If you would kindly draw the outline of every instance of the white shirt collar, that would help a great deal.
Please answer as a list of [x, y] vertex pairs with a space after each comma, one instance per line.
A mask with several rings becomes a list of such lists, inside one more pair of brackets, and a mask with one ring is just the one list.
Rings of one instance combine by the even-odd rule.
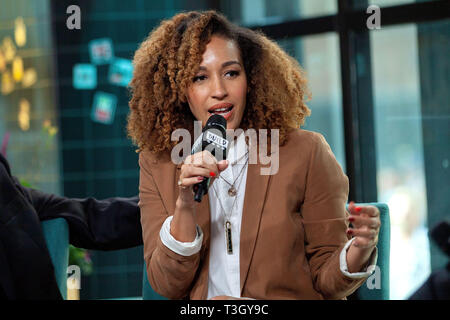
[[239, 162], [239, 164], [242, 159], [245, 159], [245, 156], [247, 152], [248, 147], [245, 141], [245, 135], [246, 134], [242, 133], [236, 138], [238, 139], [233, 139], [230, 143], [230, 145], [227, 152], [227, 160], [229, 161], [230, 165], [233, 165]]

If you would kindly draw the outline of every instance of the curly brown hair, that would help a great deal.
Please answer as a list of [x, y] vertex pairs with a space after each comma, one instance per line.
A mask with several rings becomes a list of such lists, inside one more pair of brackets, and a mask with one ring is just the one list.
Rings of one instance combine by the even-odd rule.
[[286, 142], [290, 130], [301, 126], [310, 112], [305, 102], [310, 95], [306, 85], [307, 81], [303, 71], [296, 59], [290, 56], [275, 43], [259, 31], [255, 31], [232, 24], [221, 14], [213, 10], [200, 12], [196, 11], [179, 13], [170, 19], [162, 21], [159, 27], [153, 30], [135, 53], [133, 61], [134, 67], [133, 79], [130, 83], [131, 100], [127, 126], [128, 134], [140, 150], [148, 150], [156, 154], [170, 152], [178, 141], [171, 141], [171, 133], [178, 128], [186, 128], [192, 132], [195, 119], [186, 100], [186, 93], [202, 61], [202, 55], [213, 34], [235, 41], [240, 49], [248, 83], [247, 104], [239, 127], [243, 129], [279, 129], [280, 146]]

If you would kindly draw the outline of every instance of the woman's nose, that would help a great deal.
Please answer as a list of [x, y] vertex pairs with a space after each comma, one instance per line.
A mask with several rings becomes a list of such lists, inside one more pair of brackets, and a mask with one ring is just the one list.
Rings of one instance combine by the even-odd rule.
[[227, 95], [227, 90], [225, 84], [224, 84], [222, 79], [218, 78], [217, 78], [212, 81], [212, 83], [211, 94], [213, 98], [222, 99], [226, 97]]

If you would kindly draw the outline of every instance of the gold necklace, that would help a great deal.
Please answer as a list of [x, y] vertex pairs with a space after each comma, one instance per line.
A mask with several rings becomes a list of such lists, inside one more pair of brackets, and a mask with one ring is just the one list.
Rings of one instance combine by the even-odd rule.
[[[246, 163], [244, 165], [237, 177], [234, 181], [233, 183], [228, 182], [227, 180], [220, 175], [219, 174], [219, 178], [222, 178], [230, 187], [228, 190], [228, 195], [232, 197], [235, 197], [237, 193], [237, 191], [235, 187], [235, 184], [237, 180], [240, 176], [247, 163], [249, 158], [247, 157]], [[247, 156], [248, 152], [247, 150], [247, 153], [244, 155]]]
[[[231, 229], [232, 225], [230, 220], [237, 198], [236, 196], [234, 200], [231, 208], [231, 212], [229, 216], [227, 215], [225, 210], [219, 197], [214, 184], [213, 185], [213, 189], [216, 196], [219, 202], [221, 208], [223, 212], [225, 219], [224, 228], [225, 226], [225, 237], [227, 249], [227, 253], [231, 255], [232, 254], [233, 254], [232, 231]], [[247, 160], [238, 176], [239, 177], [243, 171], [243, 170], [246, 166], [248, 161], [248, 157]], [[242, 178], [239, 182], [239, 184], [238, 188], [239, 188], [242, 181]], [[234, 183], [237, 181], [237, 177], [233, 184], [233, 188], [234, 187]], [[234, 197], [237, 193], [237, 191], [234, 195]], [[230, 193], [230, 190], [227, 192]], [[226, 181], [225, 178], [224, 181]]]

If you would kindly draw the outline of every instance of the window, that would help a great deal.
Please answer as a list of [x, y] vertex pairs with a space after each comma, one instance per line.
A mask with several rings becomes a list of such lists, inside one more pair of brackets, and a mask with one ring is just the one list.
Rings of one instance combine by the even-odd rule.
[[5, 150], [13, 174], [25, 185], [48, 192], [59, 194], [60, 190], [59, 168], [58, 129], [56, 114], [55, 95], [53, 68], [52, 38], [50, 20], [50, 9], [48, 1], [38, 0], [31, 2], [24, 0], [2, 2], [0, 12], [0, 147]]
[[354, 0], [355, 2], [355, 7], [359, 9], [366, 9], [368, 5], [376, 5], [380, 7], [381, 8], [385, 7], [401, 5], [408, 4], [412, 4], [416, 2], [424, 2], [435, 1], [433, 0], [368, 0], [370, 1], [364, 0]]
[[280, 0], [276, 1], [266, 0], [233, 0], [229, 1], [221, 1], [221, 10], [226, 13], [229, 19], [236, 23], [248, 26], [282, 22], [302, 18], [308, 18], [326, 15], [331, 15], [337, 13], [337, 2], [334, 0], [298, 0], [294, 1], [290, 0]]
[[306, 72], [308, 83], [308, 87], [312, 95], [312, 99], [307, 104], [311, 111], [311, 115], [306, 120], [303, 129], [319, 132], [323, 134], [333, 151], [339, 163], [345, 172], [345, 150], [343, 130], [342, 97], [342, 92], [340, 84], [340, 68], [339, 45], [337, 33], [326, 33], [324, 34], [301, 37], [297, 37], [290, 39], [279, 40], [279, 44], [287, 52], [298, 60], [301, 66]]
[[[391, 212], [391, 274], [391, 299], [405, 299], [428, 277], [430, 270], [430, 263], [428, 245], [426, 215], [426, 193], [423, 148], [421, 111], [417, 37], [417, 28], [413, 23], [404, 26], [385, 28], [378, 32], [371, 33], [371, 52], [372, 56], [376, 142], [377, 166], [377, 188], [379, 201], [387, 203]], [[383, 50], [389, 46], [390, 50]]]

